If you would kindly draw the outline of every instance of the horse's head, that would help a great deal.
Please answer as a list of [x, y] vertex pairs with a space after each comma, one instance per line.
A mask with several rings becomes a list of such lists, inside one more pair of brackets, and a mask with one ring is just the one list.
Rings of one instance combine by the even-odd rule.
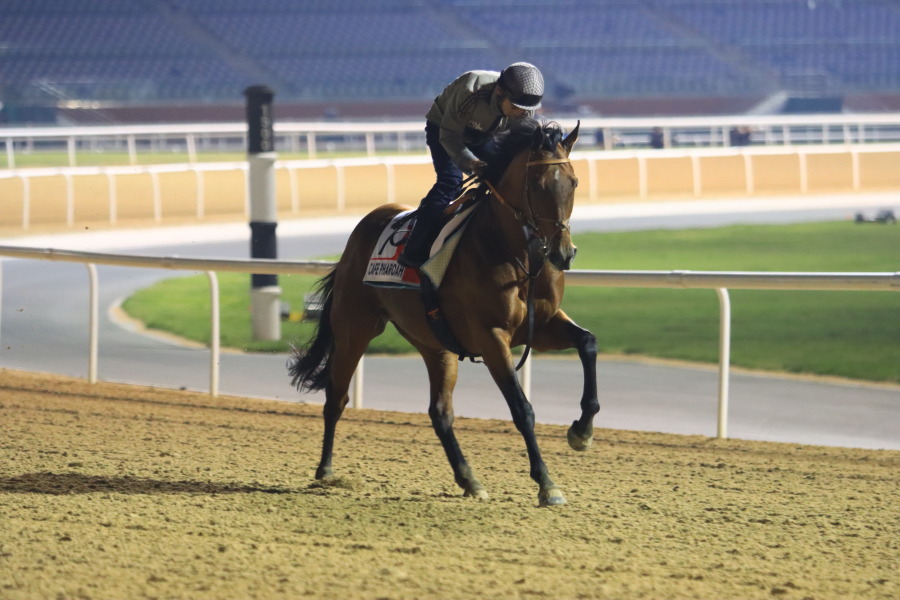
[[568, 157], [577, 138], [580, 124], [564, 139], [562, 131], [557, 125], [534, 122], [530, 143], [508, 166], [497, 188], [502, 189], [507, 203], [514, 211], [525, 229], [529, 245], [559, 270], [569, 270], [577, 250], [572, 241], [569, 226], [578, 181]]

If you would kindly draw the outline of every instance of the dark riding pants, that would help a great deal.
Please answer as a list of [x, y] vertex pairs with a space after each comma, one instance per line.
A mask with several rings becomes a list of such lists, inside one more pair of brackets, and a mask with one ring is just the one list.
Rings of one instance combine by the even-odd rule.
[[[437, 179], [430, 191], [421, 201], [416, 214], [417, 221], [408, 239], [404, 256], [410, 263], [418, 265], [427, 260], [431, 244], [438, 232], [443, 211], [461, 192], [463, 173], [453, 162], [451, 158], [440, 142], [440, 126], [428, 120], [425, 129], [427, 144], [430, 150], [433, 164]], [[484, 160], [490, 152], [488, 143], [483, 146], [469, 147], [475, 155]]]

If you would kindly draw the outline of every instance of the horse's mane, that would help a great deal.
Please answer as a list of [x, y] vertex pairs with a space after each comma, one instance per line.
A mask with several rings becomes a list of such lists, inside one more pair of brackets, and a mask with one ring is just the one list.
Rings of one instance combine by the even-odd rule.
[[528, 149], [533, 151], [541, 149], [552, 153], [564, 138], [564, 133], [559, 124], [527, 117], [515, 120], [509, 128], [495, 134], [488, 146], [492, 147], [486, 161], [487, 166], [482, 174], [484, 179], [496, 184], [514, 158], [524, 150]]

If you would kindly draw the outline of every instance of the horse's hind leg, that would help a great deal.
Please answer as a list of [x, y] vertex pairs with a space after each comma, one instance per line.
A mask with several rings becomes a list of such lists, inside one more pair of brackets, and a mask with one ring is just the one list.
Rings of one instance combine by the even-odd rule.
[[326, 388], [326, 400], [323, 411], [324, 421], [324, 430], [321, 459], [315, 475], [316, 479], [322, 479], [333, 475], [332, 458], [336, 426], [349, 400], [348, 391], [354, 372], [370, 341], [384, 330], [385, 323], [373, 315], [363, 315], [358, 313], [351, 318], [332, 322], [335, 333], [335, 346], [331, 356], [330, 375]]
[[346, 390], [340, 396], [334, 392], [335, 385], [330, 381], [326, 388], [326, 401], [323, 413], [325, 425], [320, 462], [315, 475], [316, 479], [322, 479], [333, 475], [332, 461], [334, 440], [336, 425], [341, 416], [348, 401]]
[[456, 356], [448, 352], [420, 348], [428, 370], [430, 385], [430, 399], [429, 414], [434, 429], [444, 449], [454, 472], [456, 482], [464, 491], [464, 495], [486, 500], [489, 496], [480, 482], [476, 479], [459, 446], [453, 428], [454, 418], [452, 395], [458, 372], [458, 361]]

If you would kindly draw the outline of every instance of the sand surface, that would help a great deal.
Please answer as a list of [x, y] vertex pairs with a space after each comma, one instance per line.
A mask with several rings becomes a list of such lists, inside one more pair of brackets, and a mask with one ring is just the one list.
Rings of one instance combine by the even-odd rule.
[[737, 441], [599, 429], [593, 449], [577, 454], [567, 447], [564, 427], [539, 426], [539, 441], [552, 476], [569, 500], [564, 508], [537, 508], [537, 486], [530, 480], [522, 439], [509, 422], [459, 419], [456, 427], [461, 446], [492, 498], [484, 503], [462, 497], [426, 415], [349, 410], [338, 429], [335, 458], [336, 481], [326, 486], [313, 481], [322, 428], [319, 406], [244, 399], [103, 383], [92, 385], [70, 378], [0, 370], [0, 599], [151, 598], [449, 598], [771, 598], [900, 598], [900, 453]]

